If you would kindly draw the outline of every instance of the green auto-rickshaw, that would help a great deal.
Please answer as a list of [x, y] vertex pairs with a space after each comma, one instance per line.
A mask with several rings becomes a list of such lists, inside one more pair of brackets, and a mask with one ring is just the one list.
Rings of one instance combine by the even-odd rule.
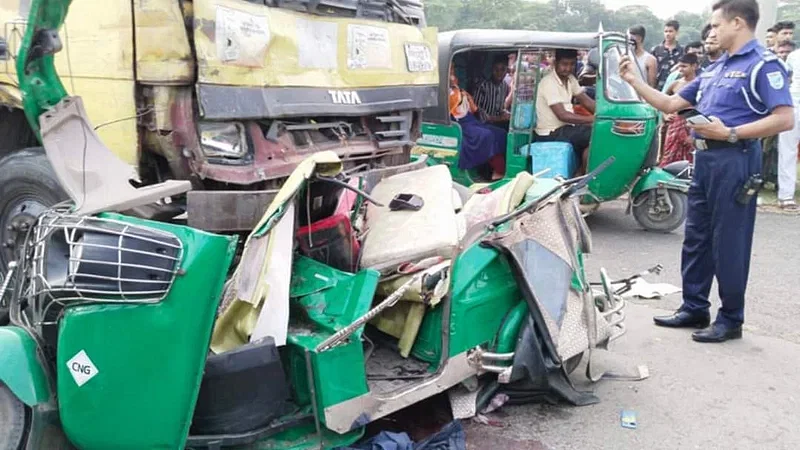
[[[479, 80], [488, 78], [493, 62], [512, 53], [516, 54], [515, 86], [508, 127], [506, 158], [506, 177], [512, 177], [522, 171], [537, 173], [545, 169], [553, 169], [541, 176], [572, 176], [559, 168], [574, 166], [561, 161], [554, 161], [553, 143], [536, 143], [536, 87], [546, 69], [547, 55], [557, 49], [584, 50], [588, 52], [588, 64], [596, 69], [595, 94], [596, 108], [587, 170], [591, 170], [613, 155], [614, 164], [590, 183], [581, 204], [591, 210], [603, 203], [628, 194], [629, 210], [645, 229], [666, 232], [672, 231], [683, 223], [686, 213], [686, 193], [689, 183], [685, 164], [675, 164], [663, 169], [656, 166], [658, 157], [657, 112], [641, 100], [633, 89], [618, 76], [618, 65], [621, 55], [627, 51], [624, 34], [608, 32], [587, 33], [514, 30], [460, 30], [439, 34], [439, 63], [440, 85], [438, 106], [425, 110], [421, 137], [417, 142], [414, 153], [423, 154], [449, 166], [455, 180], [466, 185], [486, 181], [480, 170], [461, 170], [458, 165], [461, 140], [461, 127], [451, 117], [448, 106], [449, 76], [452, 67], [462, 89], [469, 92], [475, 88]], [[557, 155], [570, 155], [569, 150]]]
[[[73, 203], [46, 210], [27, 231], [18, 258], [0, 288], [0, 300], [9, 304], [11, 325], [0, 327], [0, 450], [241, 448], [293, 450], [347, 446], [362, 437], [366, 425], [410, 405], [459, 386], [476, 411], [501, 391], [521, 401], [543, 397], [581, 405], [598, 401], [592, 394], [577, 391], [567, 376], [584, 356], [587, 360], [624, 333], [624, 304], [603, 275], [602, 291], [590, 288], [582, 258], [591, 251], [591, 237], [573, 196], [590, 177], [561, 182], [536, 177], [524, 171], [484, 192], [471, 194], [453, 182], [449, 169], [440, 164], [428, 166], [425, 157], [409, 164], [345, 174], [341, 159], [332, 151], [315, 152], [295, 168], [241, 248], [236, 238], [190, 227], [161, 200], [172, 196], [169, 183], [114, 190], [85, 199], [81, 186], [97, 174], [85, 168], [100, 159], [111, 167], [121, 163], [100, 141], [79, 98], [65, 94], [52, 63], [66, 8], [35, 0], [20, 56], [31, 89], [25, 105], [46, 111], [39, 116], [47, 157]], [[77, 139], [51, 139], [63, 129], [82, 130]], [[160, 221], [137, 214], [146, 205], [158, 209]]]

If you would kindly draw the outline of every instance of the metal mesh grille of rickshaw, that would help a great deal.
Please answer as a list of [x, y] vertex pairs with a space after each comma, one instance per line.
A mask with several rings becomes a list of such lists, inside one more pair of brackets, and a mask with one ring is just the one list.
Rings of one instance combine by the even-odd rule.
[[157, 303], [166, 297], [178, 273], [184, 250], [181, 241], [173, 234], [145, 226], [134, 225], [113, 219], [73, 215], [63, 211], [51, 210], [41, 216], [33, 230], [28, 243], [30, 275], [26, 296], [31, 303], [36, 323], [43, 320], [50, 306], [67, 302], [138, 303]]

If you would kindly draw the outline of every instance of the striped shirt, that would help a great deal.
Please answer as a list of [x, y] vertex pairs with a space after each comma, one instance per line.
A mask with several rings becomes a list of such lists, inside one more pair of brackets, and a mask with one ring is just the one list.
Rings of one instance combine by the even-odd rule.
[[476, 90], [474, 98], [479, 110], [481, 120], [486, 121], [489, 116], [499, 116], [503, 112], [505, 100], [509, 92], [509, 86], [504, 82], [496, 83], [490, 79], [482, 82]]

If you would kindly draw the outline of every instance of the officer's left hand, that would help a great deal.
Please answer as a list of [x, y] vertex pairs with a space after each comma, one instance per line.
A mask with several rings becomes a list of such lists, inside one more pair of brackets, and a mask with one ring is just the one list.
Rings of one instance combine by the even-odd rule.
[[710, 118], [712, 122], [708, 124], [688, 124], [689, 128], [697, 133], [699, 136], [707, 139], [724, 141], [728, 139], [729, 135], [729, 129], [719, 118], [711, 116]]

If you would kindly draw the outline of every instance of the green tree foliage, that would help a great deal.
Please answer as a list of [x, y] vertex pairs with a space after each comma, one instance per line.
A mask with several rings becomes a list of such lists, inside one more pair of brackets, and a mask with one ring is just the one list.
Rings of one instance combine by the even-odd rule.
[[779, 21], [787, 20], [796, 22], [800, 21], [800, 0], [781, 0], [779, 4], [777, 17]]
[[[607, 9], [600, 0], [552, 0], [545, 2], [526, 0], [426, 0], [425, 4], [428, 23], [441, 31], [470, 28], [499, 29], [526, 29], [548, 31], [596, 31], [601, 22], [607, 31], [624, 31], [629, 27], [635, 25], [644, 25], [647, 33], [645, 44], [648, 49], [662, 41], [664, 20], [657, 18], [647, 6], [629, 6], [614, 11]], [[679, 39], [682, 44], [699, 39], [700, 33], [707, 16], [680, 11], [675, 17], [681, 24]], [[787, 2], [799, 5], [796, 9], [800, 12], [800, 0], [790, 0]]]

